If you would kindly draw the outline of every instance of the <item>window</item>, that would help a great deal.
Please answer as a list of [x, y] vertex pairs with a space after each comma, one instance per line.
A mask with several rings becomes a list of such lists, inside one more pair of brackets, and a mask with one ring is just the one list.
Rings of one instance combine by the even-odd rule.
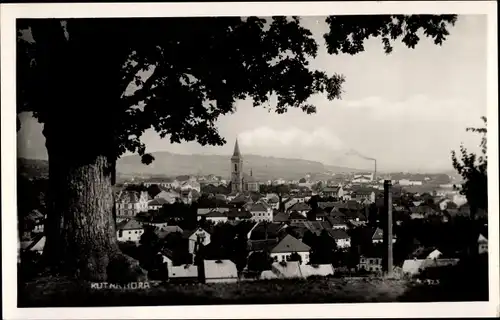
[[135, 231], [135, 234], [139, 233], [137, 232], [139, 231]]
[[278, 256], [274, 256], [274, 261], [277, 262], [278, 262]]
[[238, 171], [237, 166], [237, 164], [234, 164], [234, 171], [237, 172]]
[[118, 237], [122, 237], [123, 235], [123, 231], [121, 230], [119, 230]]
[[129, 236], [131, 233], [131, 231], [128, 231]]
[[128, 237], [128, 240], [131, 240], [131, 237]]
[[371, 264], [373, 264], [373, 260], [371, 259], [369, 259], [368, 263]]

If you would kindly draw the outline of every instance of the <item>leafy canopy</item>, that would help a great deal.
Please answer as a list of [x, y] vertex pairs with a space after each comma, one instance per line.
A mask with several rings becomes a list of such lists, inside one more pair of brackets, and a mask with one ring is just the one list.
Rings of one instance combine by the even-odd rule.
[[[87, 113], [97, 112], [104, 118], [113, 120], [98, 123], [111, 127], [113, 134], [110, 156], [117, 157], [128, 151], [142, 155], [144, 163], [149, 163], [155, 159], [146, 153], [145, 145], [140, 140], [142, 134], [151, 127], [162, 137], [169, 137], [170, 142], [196, 141], [202, 145], [223, 145], [225, 141], [216, 128], [216, 120], [221, 116], [235, 111], [234, 104], [239, 99], [252, 98], [254, 106], [269, 106], [272, 96], [277, 97], [274, 111], [281, 114], [291, 107], [300, 109], [309, 114], [317, 109], [307, 101], [314, 94], [325, 94], [329, 100], [340, 99], [344, 77], [338, 74], [328, 74], [310, 67], [308, 62], [318, 54], [318, 44], [310, 31], [302, 26], [298, 17], [203, 17], [199, 18], [147, 18], [40, 20], [18, 20], [18, 112], [31, 111], [41, 123], [45, 123], [66, 108], [72, 108], [77, 122], [93, 119], [96, 129], [98, 117], [88, 118]], [[324, 38], [329, 54], [356, 54], [364, 50], [363, 42], [372, 37], [379, 37], [386, 53], [391, 53], [394, 40], [400, 39], [410, 49], [418, 44], [420, 31], [440, 46], [449, 33], [447, 28], [456, 22], [455, 15], [375, 15], [370, 16], [330, 16], [325, 19], [329, 29]], [[104, 107], [90, 107], [99, 98]]]

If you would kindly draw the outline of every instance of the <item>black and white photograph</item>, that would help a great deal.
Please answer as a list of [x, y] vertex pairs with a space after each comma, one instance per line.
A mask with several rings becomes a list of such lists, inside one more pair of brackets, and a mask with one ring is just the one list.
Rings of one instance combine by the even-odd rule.
[[[446, 2], [414, 4], [366, 2], [366, 10], [356, 3], [302, 3], [303, 12], [296, 3], [266, 3], [118, 4], [2, 5], [2, 183], [3, 279], [9, 283], [9, 318], [77, 318], [94, 307], [121, 312], [117, 317], [187, 317], [192, 307], [220, 306], [220, 311], [198, 311], [199, 317], [252, 317], [252, 308], [274, 307], [273, 314], [258, 313], [267, 318], [284, 314], [306, 317], [325, 307], [350, 306], [350, 317], [372, 305], [381, 314], [399, 306], [421, 313], [428, 305], [446, 305], [451, 314], [464, 307], [448, 303], [479, 303], [477, 308], [465, 314], [498, 316], [498, 118], [496, 2], [464, 2], [446, 7]], [[127, 311], [121, 307], [164, 307], [153, 314]], [[488, 159], [494, 163], [488, 180]], [[183, 306], [171, 315], [168, 308]]]

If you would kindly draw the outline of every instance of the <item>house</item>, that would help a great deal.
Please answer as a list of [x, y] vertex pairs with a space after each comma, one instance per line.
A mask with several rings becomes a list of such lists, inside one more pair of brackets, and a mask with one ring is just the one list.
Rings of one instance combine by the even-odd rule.
[[338, 186], [334, 187], [325, 187], [321, 192], [324, 198], [325, 197], [332, 197], [338, 199], [342, 199], [344, 195], [344, 191], [342, 187], [343, 186]]
[[359, 202], [363, 202], [374, 203], [375, 201], [375, 192], [371, 189], [360, 189], [353, 192], [354, 199]]
[[282, 261], [280, 262], [274, 262], [271, 267], [271, 271], [275, 274], [277, 278], [283, 279], [298, 278], [304, 278], [304, 277], [301, 272], [300, 265], [301, 265], [299, 262], [295, 261]]
[[172, 191], [167, 191], [163, 190], [155, 196], [155, 199], [164, 199], [167, 203], [172, 204], [176, 202], [180, 197], [180, 194], [176, 192]]
[[223, 223], [228, 221], [227, 211], [217, 210], [213, 210], [205, 215], [206, 220], [214, 223], [215, 224], [222, 222]]
[[310, 247], [299, 240], [288, 234], [275, 246], [270, 250], [270, 255], [272, 259], [276, 262], [281, 261], [287, 261], [292, 253], [296, 253], [299, 254], [302, 260], [302, 263], [307, 264], [309, 260], [309, 253]]
[[[384, 233], [384, 232], [381, 228], [377, 227], [373, 233], [372, 236], [372, 243], [376, 244], [377, 243], [383, 243]], [[396, 237], [394, 233], [392, 242], [395, 243], [396, 241]]]
[[350, 237], [344, 229], [330, 229], [332, 230], [328, 230], [329, 235], [335, 240], [338, 249], [349, 248], [351, 245], [351, 241]]
[[305, 278], [312, 276], [330, 276], [334, 274], [334, 269], [332, 265], [330, 264], [320, 264], [318, 265], [301, 265], [299, 266], [302, 276]]
[[142, 234], [144, 233], [144, 228], [139, 222], [134, 219], [126, 220], [118, 224], [117, 229], [117, 241], [122, 242], [130, 241], [138, 243]]
[[479, 234], [478, 241], [478, 253], [481, 254], [488, 253], [488, 241], [486, 237], [481, 234]]
[[197, 228], [199, 229], [191, 230], [187, 230], [183, 232], [183, 238], [188, 239], [188, 252], [192, 254], [196, 252], [197, 249], [197, 245], [201, 244], [205, 246], [209, 244], [210, 242], [210, 237], [211, 237], [210, 233], [205, 230], [201, 228]]
[[172, 260], [164, 255], [163, 254], [164, 263], [167, 263], [168, 276], [169, 282], [198, 282], [198, 266], [190, 264], [186, 264], [178, 266], [173, 266]]
[[308, 204], [301, 202], [295, 204], [289, 208], [288, 212], [297, 212], [303, 216], [306, 217], [307, 213], [308, 212], [312, 209], [311, 208]]
[[162, 208], [164, 204], [170, 204], [170, 202], [163, 198], [156, 198], [154, 199], [149, 201], [148, 204], [148, 210], [158, 210]]
[[206, 283], [234, 283], [238, 281], [238, 273], [236, 265], [230, 260], [203, 260], [205, 280]]
[[305, 216], [296, 211], [292, 211], [289, 216], [289, 220], [291, 224], [301, 224], [302, 222], [307, 220]]
[[290, 208], [297, 203], [304, 202], [304, 198], [300, 198], [292, 197], [282, 202], [285, 202], [283, 203], [285, 211], [286, 211]]
[[358, 265], [358, 270], [362, 270], [372, 272], [382, 271], [382, 258], [366, 257], [362, 256]]
[[347, 223], [344, 218], [343, 218], [339, 216], [330, 216], [326, 217], [326, 220], [330, 225], [332, 229], [340, 229], [347, 230], [348, 228]]
[[255, 203], [251, 205], [249, 210], [252, 216], [252, 218], [251, 219], [257, 222], [266, 221], [272, 222], [273, 220], [273, 213], [271, 208], [261, 203]]
[[116, 212], [117, 216], [134, 217], [137, 213], [142, 212], [148, 212], [148, 202], [149, 198], [148, 193], [144, 191], [140, 192], [132, 191], [121, 191], [116, 200]]
[[354, 175], [354, 177], [351, 182], [354, 183], [368, 183], [373, 181], [373, 173], [364, 173], [362, 174], [358, 174]]

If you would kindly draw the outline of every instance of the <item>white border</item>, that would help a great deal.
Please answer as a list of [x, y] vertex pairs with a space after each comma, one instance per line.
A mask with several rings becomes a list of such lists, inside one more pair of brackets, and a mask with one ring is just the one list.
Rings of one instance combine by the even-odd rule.
[[[2, 196], [2, 239], [3, 311], [6, 319], [78, 319], [99, 318], [105, 319], [120, 318], [299, 318], [313, 317], [322, 318], [335, 316], [339, 318], [360, 317], [464, 317], [499, 316], [499, 274], [498, 255], [499, 251], [498, 158], [498, 98], [497, 32], [496, 1], [491, 1], [375, 2], [366, 2], [220, 3], [124, 3], [106, 4], [98, 3], [72, 4], [13, 4], [1, 5], [1, 98]], [[329, 14], [374, 14], [380, 13], [409, 14], [425, 13], [488, 14], [488, 129], [489, 143], [488, 147], [489, 165], [489, 212], [490, 284], [490, 303], [408, 303], [288, 305], [235, 306], [153, 307], [90, 308], [46, 308], [18, 309], [16, 289], [16, 252], [14, 244], [17, 240], [15, 175], [16, 159], [15, 98], [15, 18], [117, 17], [196, 16], [231, 16], [310, 15], [323, 16]]]

